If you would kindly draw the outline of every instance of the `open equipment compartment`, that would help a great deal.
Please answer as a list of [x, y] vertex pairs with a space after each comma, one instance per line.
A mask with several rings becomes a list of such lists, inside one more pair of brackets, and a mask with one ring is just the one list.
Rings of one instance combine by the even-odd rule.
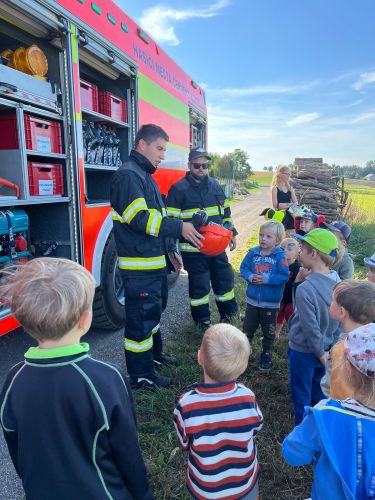
[[[0, 267], [13, 263], [21, 262], [25, 257], [46, 255], [76, 259], [74, 242], [76, 230], [73, 220], [71, 197], [71, 172], [72, 158], [69, 152], [70, 136], [67, 114], [68, 104], [66, 92], [65, 71], [65, 35], [51, 29], [52, 36], [48, 36], [48, 40], [25, 31], [0, 18], [0, 52], [6, 49], [15, 50], [20, 47], [29, 47], [35, 43], [44, 53], [48, 61], [48, 70], [45, 81], [8, 66], [5, 59], [0, 66], [0, 118], [5, 119], [5, 128], [10, 127], [10, 132], [0, 134], [0, 211], [1, 215], [0, 234], [1, 241], [0, 248]], [[20, 242], [15, 254], [11, 254], [9, 244], [11, 237], [11, 228]], [[9, 312], [0, 299], [0, 318], [8, 316]], [[30, 166], [39, 168], [32, 177], [33, 185], [29, 176]], [[38, 135], [38, 127], [43, 128], [42, 132]]]
[[[93, 110], [82, 108], [84, 149], [85, 153], [85, 170], [86, 204], [109, 204], [110, 184], [113, 173], [128, 157], [131, 149], [130, 106], [130, 93], [131, 81], [130, 77], [124, 74], [111, 74], [112, 79], [84, 62], [80, 60], [80, 76], [81, 80], [93, 86], [92, 93], [98, 96], [99, 112]], [[108, 105], [109, 93], [116, 97], [116, 105], [122, 100], [126, 109], [125, 120], [123, 121], [100, 112], [105, 108], [101, 108], [99, 96], [103, 96], [102, 92], [106, 92], [107, 113], [109, 112]], [[86, 84], [84, 91], [88, 90]]]

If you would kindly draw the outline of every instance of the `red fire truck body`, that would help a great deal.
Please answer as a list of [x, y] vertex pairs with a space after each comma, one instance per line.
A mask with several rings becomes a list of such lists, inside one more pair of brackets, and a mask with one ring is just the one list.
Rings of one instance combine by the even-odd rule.
[[[47, 255], [65, 257], [78, 261], [94, 274], [97, 290], [94, 306], [94, 326], [110, 329], [122, 327], [124, 320], [122, 284], [117, 269], [117, 257], [112, 231], [109, 201], [109, 187], [112, 174], [129, 155], [137, 129], [144, 123], [155, 123], [167, 130], [170, 140], [165, 160], [158, 168], [155, 177], [162, 193], [167, 195], [170, 185], [184, 175], [189, 148], [206, 145], [206, 108], [203, 90], [133, 21], [111, 0], [0, 0], [0, 50], [2, 57], [0, 68], [0, 267], [35, 256]], [[0, 336], [18, 326], [4, 300], [0, 300]], [[32, 72], [42, 67], [46, 60], [49, 69], [36, 75]], [[40, 59], [35, 64], [35, 52]], [[57, 142], [61, 150], [55, 150]]]

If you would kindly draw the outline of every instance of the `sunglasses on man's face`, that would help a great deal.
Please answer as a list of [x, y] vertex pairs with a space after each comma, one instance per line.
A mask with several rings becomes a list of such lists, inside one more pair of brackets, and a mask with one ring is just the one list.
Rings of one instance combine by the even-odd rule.
[[192, 163], [192, 167], [193, 165], [194, 169], [195, 169], [199, 170], [197, 169], [203, 168], [205, 170], [209, 168], [209, 163], [207, 162], [204, 163]]

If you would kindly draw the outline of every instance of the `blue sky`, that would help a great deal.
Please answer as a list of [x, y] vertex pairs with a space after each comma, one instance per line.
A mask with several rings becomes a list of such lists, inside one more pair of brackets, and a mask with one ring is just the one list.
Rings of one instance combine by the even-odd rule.
[[210, 151], [224, 153], [240, 147], [248, 152], [251, 165], [257, 169], [280, 163], [292, 163], [295, 157], [319, 156], [329, 163], [365, 165], [366, 161], [374, 159], [375, 129], [375, 2], [371, 0], [188, 0], [117, 0], [118, 4], [150, 34], [193, 78], [205, 87], [208, 107], [208, 143]]

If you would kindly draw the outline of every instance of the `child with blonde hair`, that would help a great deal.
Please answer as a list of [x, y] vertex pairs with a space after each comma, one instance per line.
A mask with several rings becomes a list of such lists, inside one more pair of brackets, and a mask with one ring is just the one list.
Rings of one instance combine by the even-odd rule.
[[285, 284], [289, 277], [289, 269], [284, 250], [279, 246], [285, 235], [284, 227], [281, 223], [274, 220], [268, 220], [261, 225], [259, 231], [259, 246], [250, 249], [240, 265], [240, 274], [248, 283], [246, 294], [246, 311], [243, 325], [243, 329], [251, 342], [260, 324], [263, 333], [262, 346], [263, 350], [260, 357], [259, 370], [264, 371], [270, 371], [272, 364], [272, 352], [275, 336], [276, 319]]
[[292, 186], [291, 186], [289, 181], [291, 172], [288, 166], [284, 165], [278, 165], [274, 173], [271, 185], [271, 199], [272, 207], [276, 210], [281, 210], [285, 211], [285, 216], [283, 220], [283, 225], [286, 230], [290, 230], [294, 229], [294, 222], [292, 217], [287, 210], [291, 206], [298, 203], [297, 197]]
[[251, 348], [246, 336], [234, 326], [227, 324], [217, 324], [208, 328], [204, 334], [198, 356], [198, 363], [203, 368], [204, 383], [194, 385], [192, 389], [181, 397], [173, 414], [173, 419], [180, 446], [188, 452], [187, 488], [193, 498], [223, 498], [254, 500], [258, 498], [258, 484], [259, 468], [254, 436], [261, 428], [263, 423], [263, 416], [257, 405], [254, 393], [236, 380], [246, 369]]
[[351, 397], [340, 401], [331, 399], [321, 401], [313, 408], [307, 409], [303, 422], [294, 429], [285, 440], [282, 447], [284, 458], [289, 465], [298, 466], [314, 463], [314, 478], [312, 488], [312, 500], [328, 500], [337, 499], [350, 500], [375, 499], [375, 329], [375, 324], [368, 324], [351, 331], [344, 341], [341, 363], [343, 367], [342, 374], [351, 389]]
[[90, 328], [92, 317], [92, 306], [95, 290], [95, 280], [89, 272], [77, 263], [66, 259], [45, 257], [29, 261], [8, 277], [8, 283], [2, 287], [2, 295], [8, 298], [12, 313], [31, 337], [38, 341], [38, 347], [32, 347], [25, 353], [25, 359], [10, 370], [0, 394], [0, 421], [14, 466], [22, 481], [26, 497], [31, 499], [54, 498], [64, 499], [135, 498], [150, 500], [154, 498], [149, 488], [146, 471], [139, 446], [133, 402], [127, 378], [115, 366], [90, 358], [89, 345], [80, 341]]
[[344, 341], [348, 334], [358, 328], [375, 320], [375, 287], [373, 283], [359, 280], [348, 279], [339, 283], [334, 287], [333, 294], [333, 299], [330, 308], [330, 314], [331, 318], [340, 322], [343, 333], [340, 335], [339, 340], [331, 349], [326, 365], [326, 372], [321, 381], [321, 386], [322, 390], [327, 397], [331, 396], [335, 399], [341, 400], [351, 396], [351, 389], [341, 375], [341, 361], [344, 348]]

